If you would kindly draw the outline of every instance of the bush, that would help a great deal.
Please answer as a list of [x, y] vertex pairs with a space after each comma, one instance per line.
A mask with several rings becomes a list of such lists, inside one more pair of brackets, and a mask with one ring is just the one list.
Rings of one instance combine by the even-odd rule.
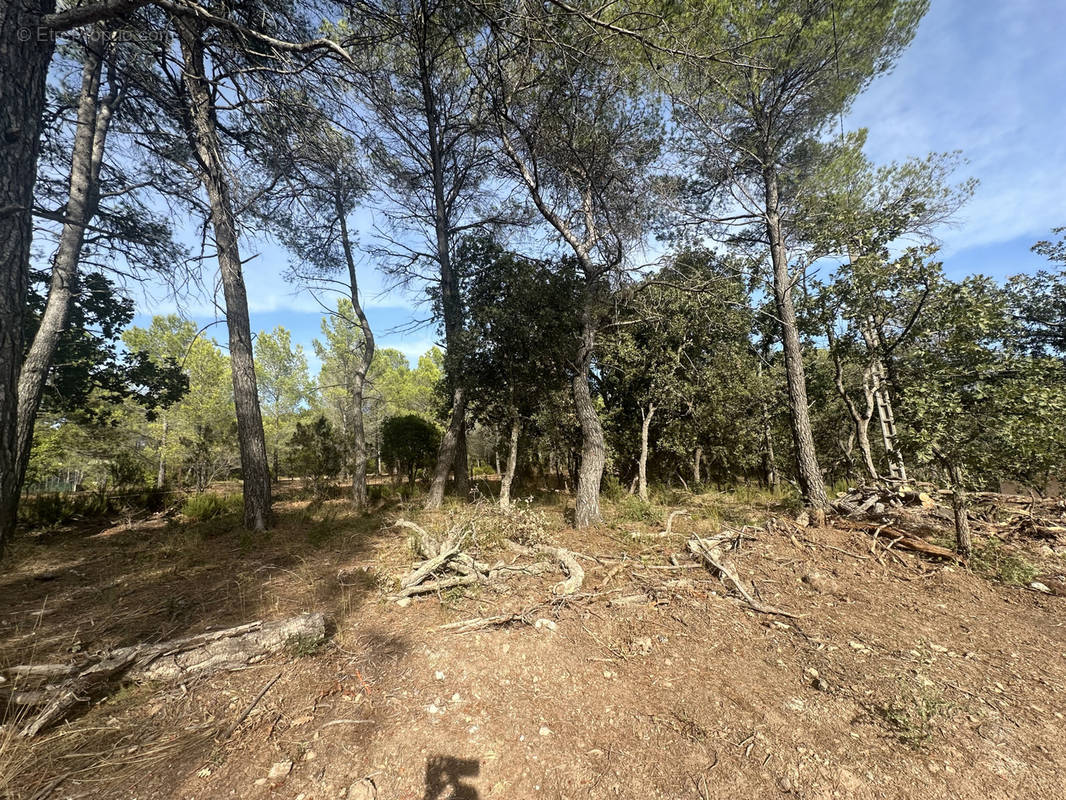
[[414, 483], [416, 472], [431, 466], [439, 448], [441, 433], [435, 425], [416, 415], [407, 415], [387, 418], [382, 426], [382, 438], [381, 457], [387, 463], [398, 465], [402, 473], [407, 475], [409, 483]]
[[618, 505], [618, 517], [623, 520], [633, 522], [655, 522], [660, 521], [661, 515], [656, 507], [634, 495], [625, 495]]
[[320, 416], [307, 426], [297, 422], [291, 441], [293, 452], [292, 462], [296, 470], [308, 480], [314, 496], [319, 499], [324, 499], [330, 484], [342, 467], [344, 453], [338, 441], [338, 437], [332, 426], [324, 416]]
[[617, 476], [612, 473], [605, 473], [601, 481], [600, 494], [613, 502], [619, 502], [626, 494], [625, 490]]
[[182, 515], [191, 522], [198, 522], [241, 514], [243, 510], [243, 497], [238, 494], [228, 494], [224, 495], [209, 493], [191, 495], [186, 499], [181, 510]]
[[112, 513], [115, 509], [114, 499], [103, 493], [87, 493], [69, 494], [57, 493], [43, 493], [26, 497], [21, 500], [19, 507], [19, 517], [22, 522], [31, 527], [38, 528], [50, 527], [81, 519], [90, 519]]

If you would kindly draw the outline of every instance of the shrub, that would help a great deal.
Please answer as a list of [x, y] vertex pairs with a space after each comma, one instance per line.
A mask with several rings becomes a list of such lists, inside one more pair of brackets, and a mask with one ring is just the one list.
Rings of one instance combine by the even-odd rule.
[[19, 507], [19, 517], [21, 521], [31, 527], [39, 528], [56, 526], [78, 519], [89, 519], [112, 513], [115, 509], [114, 499], [103, 493], [85, 493], [69, 494], [57, 493], [43, 493], [26, 497], [21, 500]]
[[617, 502], [627, 495], [618, 477], [612, 473], [607, 473], [602, 477], [600, 491], [601, 495], [612, 501]]
[[385, 462], [398, 465], [402, 473], [407, 475], [409, 483], [413, 484], [416, 472], [431, 465], [436, 455], [440, 441], [440, 431], [435, 425], [416, 415], [388, 417], [383, 424], [381, 456]]
[[320, 416], [307, 426], [298, 422], [291, 440], [293, 451], [293, 464], [297, 471], [307, 479], [316, 498], [324, 498], [327, 493], [329, 485], [343, 466], [344, 451], [338, 441], [338, 437], [332, 426], [324, 416]]
[[204, 493], [192, 495], [186, 499], [181, 510], [182, 515], [190, 521], [196, 522], [203, 521], [240, 514], [243, 510], [243, 497], [238, 494], [225, 494]]

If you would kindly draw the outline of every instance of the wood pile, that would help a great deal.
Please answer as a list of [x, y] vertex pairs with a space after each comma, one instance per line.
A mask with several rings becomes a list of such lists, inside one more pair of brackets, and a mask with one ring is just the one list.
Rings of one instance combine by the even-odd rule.
[[[507, 539], [504, 544], [516, 557], [509, 562], [500, 559], [491, 565], [468, 552], [474, 533], [469, 522], [451, 528], [439, 539], [417, 524], [400, 518], [394, 525], [411, 531], [414, 550], [422, 560], [406, 575], [401, 578], [398, 590], [392, 595], [393, 599], [400, 600], [419, 594], [432, 593], [451, 588], [483, 583], [493, 585], [516, 575], [539, 575], [554, 569], [553, 560], [565, 575], [565, 579], [552, 588], [556, 595], [572, 595], [583, 586], [585, 574], [575, 554], [563, 548], [542, 544], [524, 545]], [[520, 557], [535, 559], [530, 563], [518, 564]], [[551, 561], [535, 560], [540, 556], [549, 556]]]

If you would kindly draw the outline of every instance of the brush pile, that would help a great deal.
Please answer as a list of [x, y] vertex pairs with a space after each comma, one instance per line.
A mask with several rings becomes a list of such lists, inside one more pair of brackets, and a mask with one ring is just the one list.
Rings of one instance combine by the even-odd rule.
[[[412, 571], [399, 579], [399, 589], [390, 596], [397, 601], [411, 596], [478, 584], [496, 585], [516, 575], [539, 575], [560, 567], [566, 577], [552, 589], [556, 595], [572, 595], [583, 586], [585, 574], [575, 554], [562, 548], [541, 543], [523, 544], [507, 538], [500, 543], [515, 556], [510, 561], [498, 560], [491, 564], [478, 558], [473, 552], [477, 539], [477, 520], [467, 521], [452, 527], [440, 537], [436, 537], [414, 522], [399, 519], [393, 525], [412, 532], [412, 548], [421, 561], [413, 566]], [[533, 560], [526, 563], [518, 563], [522, 557]], [[550, 560], [537, 560], [546, 555]]]

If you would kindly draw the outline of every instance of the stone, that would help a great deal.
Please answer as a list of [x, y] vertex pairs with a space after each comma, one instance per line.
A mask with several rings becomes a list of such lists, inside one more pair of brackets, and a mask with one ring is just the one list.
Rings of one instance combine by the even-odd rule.
[[280, 780], [288, 776], [293, 767], [293, 762], [288, 760], [274, 763], [271, 767], [268, 776], [268, 780]]
[[407, 607], [411, 605], [413, 601], [411, 597], [404, 597], [396, 601], [396, 605], [400, 607]]

